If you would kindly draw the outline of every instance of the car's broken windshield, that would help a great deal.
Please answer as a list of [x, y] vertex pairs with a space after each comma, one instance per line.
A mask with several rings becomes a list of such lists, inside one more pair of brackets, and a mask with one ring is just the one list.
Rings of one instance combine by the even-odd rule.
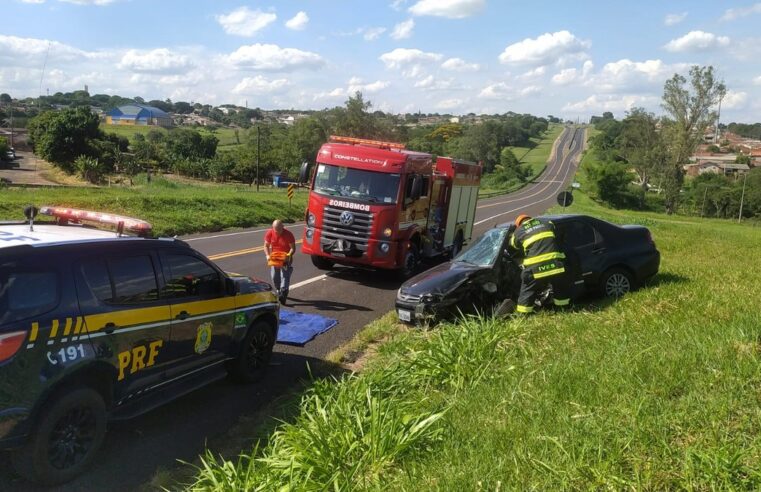
[[467, 250], [456, 257], [454, 261], [471, 264], [479, 266], [489, 266], [493, 264], [497, 257], [504, 242], [508, 230], [503, 228], [489, 230], [482, 236]]

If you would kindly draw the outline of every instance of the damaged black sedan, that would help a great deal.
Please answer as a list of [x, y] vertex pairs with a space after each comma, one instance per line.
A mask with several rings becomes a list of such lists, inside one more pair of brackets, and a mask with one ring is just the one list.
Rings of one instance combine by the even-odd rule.
[[[414, 277], [403, 284], [397, 293], [396, 310], [400, 320], [409, 323], [453, 318], [460, 313], [489, 312], [506, 299], [516, 300], [520, 289], [520, 261], [512, 256], [507, 244], [515, 226], [506, 224], [491, 229], [473, 243], [471, 247], [451, 261], [441, 264]], [[542, 221], [552, 221], [568, 260], [567, 270], [572, 277], [574, 299], [590, 293], [611, 297], [619, 297], [638, 287], [658, 272], [660, 261], [660, 254], [647, 228], [635, 225], [620, 226], [585, 215], [539, 216]]]

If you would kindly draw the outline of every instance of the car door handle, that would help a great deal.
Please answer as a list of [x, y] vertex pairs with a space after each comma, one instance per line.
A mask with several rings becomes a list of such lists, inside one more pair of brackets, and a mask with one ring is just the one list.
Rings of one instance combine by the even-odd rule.
[[109, 334], [113, 333], [116, 327], [116, 324], [112, 322], [109, 322], [104, 325], [104, 329], [105, 333]]
[[598, 248], [593, 250], [592, 249], [592, 253], [598, 255], [602, 254], [605, 252], [605, 248]]
[[190, 317], [190, 314], [186, 311], [182, 311], [176, 315], [176, 319], [180, 320], [184, 320]]

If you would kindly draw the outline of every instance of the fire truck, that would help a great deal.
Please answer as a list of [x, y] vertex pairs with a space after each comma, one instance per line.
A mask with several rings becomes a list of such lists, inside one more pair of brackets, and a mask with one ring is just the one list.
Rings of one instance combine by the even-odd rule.
[[411, 276], [422, 258], [443, 255], [456, 255], [471, 238], [482, 171], [480, 164], [443, 157], [434, 158], [431, 154], [406, 150], [402, 144], [347, 137], [331, 136], [318, 152], [312, 176], [302, 247], [303, 253], [309, 255], [317, 268], [326, 270], [337, 264], [397, 270], [401, 277]]

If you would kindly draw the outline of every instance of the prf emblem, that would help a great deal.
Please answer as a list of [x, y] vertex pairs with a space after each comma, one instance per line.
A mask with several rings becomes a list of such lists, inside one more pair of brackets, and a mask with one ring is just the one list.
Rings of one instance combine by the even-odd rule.
[[212, 334], [212, 323], [208, 322], [200, 325], [197, 331], [197, 335], [195, 343], [195, 351], [197, 354], [201, 354], [205, 352], [209, 347], [211, 342]]

